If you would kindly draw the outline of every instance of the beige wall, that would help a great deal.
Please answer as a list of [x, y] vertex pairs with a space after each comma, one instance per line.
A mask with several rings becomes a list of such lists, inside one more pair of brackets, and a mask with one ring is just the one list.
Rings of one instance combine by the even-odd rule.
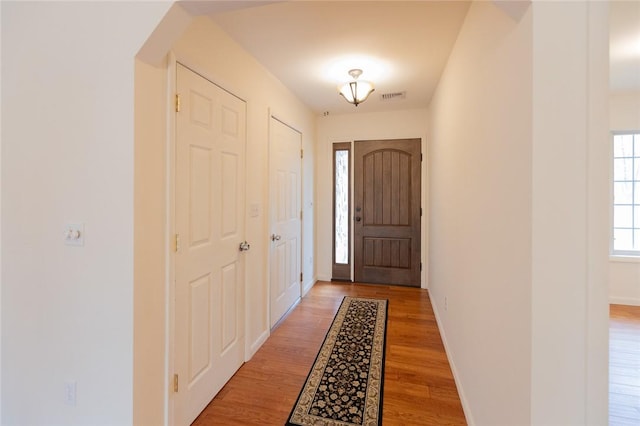
[[531, 13], [526, 14], [520, 22], [515, 22], [490, 2], [475, 2], [471, 7], [430, 107], [429, 135], [430, 201], [430, 292], [470, 425], [523, 425], [530, 423], [531, 307], [531, 231], [532, 70], [531, 53], [532, 34]]
[[[628, 258], [612, 257], [609, 269], [609, 290], [610, 302], [614, 303], [636, 305], [640, 305], [640, 262], [638, 259]], [[611, 131], [640, 131], [640, 92], [624, 92], [622, 93], [615, 93], [610, 96], [610, 127]]]
[[[133, 423], [133, 391], [134, 171], [134, 56], [167, 10], [169, 3], [157, 2], [2, 2], [2, 309], [2, 425], [129, 425]], [[85, 223], [85, 243], [83, 247], [66, 246], [61, 235], [67, 221]], [[64, 403], [64, 381], [77, 381], [77, 403], [74, 407]]]
[[166, 236], [168, 192], [166, 185], [167, 168], [167, 78], [166, 63], [155, 67], [136, 59], [135, 68], [135, 135], [134, 158], [134, 362], [133, 400], [134, 408], [134, 425], [162, 425], [165, 421], [164, 401], [168, 387], [165, 355], [166, 339], [165, 325], [169, 285], [166, 276], [166, 258], [168, 243]]
[[[167, 61], [157, 52], [170, 49], [170, 40], [182, 31], [189, 16], [178, 10], [175, 22], [163, 20], [162, 34], [154, 34], [152, 46], [147, 42], [144, 56], [154, 65], [133, 59], [168, 10], [171, 3], [2, 3], [2, 39], [20, 42], [3, 43], [2, 214], [2, 388], [12, 390], [2, 394], [2, 423], [39, 425], [164, 424], [168, 373], [165, 352], [167, 341], [167, 253], [166, 228], [168, 149], [166, 142]], [[259, 205], [259, 217], [247, 219], [246, 237], [251, 243], [247, 272], [248, 305], [247, 358], [253, 354], [268, 335], [267, 237], [268, 233], [267, 157], [269, 112], [302, 131], [305, 151], [303, 182], [305, 281], [307, 289], [314, 281], [314, 157], [315, 117], [276, 79], [204, 17], [196, 20], [174, 46], [177, 58], [248, 102], [247, 203]], [[83, 248], [64, 246], [61, 232], [67, 221], [85, 222], [86, 238]], [[77, 406], [64, 405], [64, 381], [77, 381]]]
[[[332, 115], [325, 117], [317, 117], [317, 200], [318, 206], [317, 227], [317, 257], [318, 279], [323, 280], [330, 280], [332, 272], [332, 207], [332, 171], [333, 167], [332, 158], [332, 144], [338, 142], [349, 142], [357, 140], [421, 138], [423, 142], [423, 153], [426, 153], [427, 111], [423, 109], [384, 112]], [[422, 229], [423, 263], [426, 264], [427, 242], [426, 216], [424, 216]], [[422, 204], [425, 208], [427, 203], [426, 161], [423, 163]], [[426, 268], [422, 273], [426, 277]], [[423, 286], [427, 283], [423, 278]]]
[[473, 2], [430, 108], [429, 136], [430, 158], [430, 292], [469, 422], [480, 425], [527, 424], [538, 425], [561, 424], [566, 425], [607, 424], [607, 296], [606, 277], [607, 169], [605, 145], [607, 116], [607, 50], [608, 37], [607, 4], [533, 2], [518, 21], [511, 20], [490, 2]]
[[[314, 283], [314, 208], [315, 116], [273, 76], [208, 18], [195, 18], [173, 45], [171, 51], [176, 60], [246, 101], [247, 107], [246, 206], [258, 205], [258, 217], [247, 215], [245, 237], [252, 247], [246, 254], [246, 360], [254, 354], [269, 335], [268, 238], [270, 233], [268, 183], [269, 114], [273, 115], [301, 132], [304, 151], [303, 170], [303, 269], [305, 290]], [[171, 320], [164, 313], [171, 292], [171, 284], [167, 284], [172, 266], [171, 257], [165, 254], [167, 221], [171, 222], [171, 215], [165, 215], [170, 189], [167, 184], [171, 159], [166, 153], [168, 148], [165, 135], [167, 91], [173, 89], [167, 77], [173, 75], [175, 63], [170, 61], [155, 67], [138, 62], [136, 69], [137, 130], [136, 137], [136, 247], [136, 324], [135, 347], [136, 363], [134, 391], [136, 424], [159, 424], [164, 421], [166, 379], [171, 371], [171, 347], [168, 360], [165, 355]], [[168, 414], [171, 419], [171, 399], [168, 400]], [[163, 39], [163, 34], [153, 34], [154, 38]]]
[[268, 333], [268, 302], [267, 271], [269, 226], [268, 221], [268, 134], [269, 113], [302, 132], [303, 147], [306, 154], [303, 166], [303, 180], [304, 184], [303, 199], [304, 232], [303, 255], [307, 261], [303, 263], [303, 272], [309, 286], [315, 274], [312, 263], [308, 261], [314, 255], [313, 223], [314, 213], [313, 209], [315, 117], [308, 108], [304, 105], [273, 76], [252, 57], [242, 49], [209, 19], [202, 17], [195, 20], [185, 33], [175, 44], [173, 50], [178, 61], [188, 66], [222, 87], [247, 101], [247, 205], [256, 204], [259, 208], [259, 217], [247, 217], [246, 234], [252, 248], [247, 254], [247, 294], [251, 299], [248, 306], [250, 314], [248, 332], [249, 356], [256, 350]]
[[532, 379], [531, 420], [533, 424], [606, 424], [608, 419], [607, 405], [608, 335], [607, 275], [608, 165], [606, 140], [608, 129], [608, 4], [603, 2], [533, 2], [533, 82], [532, 283]]

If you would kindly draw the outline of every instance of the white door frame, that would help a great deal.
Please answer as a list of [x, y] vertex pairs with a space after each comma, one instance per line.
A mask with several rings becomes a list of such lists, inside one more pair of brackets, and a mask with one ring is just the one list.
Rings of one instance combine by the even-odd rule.
[[[249, 112], [249, 103], [245, 97], [237, 94], [240, 90], [229, 90], [208, 72], [193, 64], [186, 58], [179, 57], [174, 51], [168, 53], [167, 68], [167, 126], [166, 155], [166, 210], [165, 239], [166, 243], [165, 252], [166, 259], [165, 268], [166, 281], [165, 286], [165, 322], [163, 326], [165, 330], [165, 370], [164, 417], [166, 426], [173, 425], [175, 414], [173, 392], [173, 379], [175, 360], [175, 254], [173, 246], [173, 237], [176, 232], [175, 226], [176, 210], [175, 200], [176, 188], [176, 150], [177, 146], [176, 131], [175, 96], [177, 89], [177, 64], [180, 63], [223, 89], [228, 91], [245, 102]], [[247, 280], [245, 279], [244, 286], [245, 301], [244, 336], [244, 348], [245, 363], [249, 354], [247, 337], [249, 330], [248, 314], [250, 310], [248, 303]], [[247, 169], [245, 166], [245, 192], [248, 179], [246, 179]], [[245, 262], [245, 277], [247, 264]], [[245, 211], [246, 207], [247, 199], [245, 199]]]
[[[265, 236], [269, 242], [272, 223], [272, 190], [270, 182], [272, 166], [271, 161], [271, 119], [275, 119], [284, 125], [299, 133], [302, 139], [303, 133], [294, 126], [285, 120], [270, 107], [268, 110], [268, 154], [269, 160], [267, 170], [267, 174], [269, 182], [268, 187], [267, 207], [268, 211], [267, 220], [267, 235]], [[270, 244], [268, 242], [267, 259], [267, 278], [268, 284], [267, 288], [268, 304], [268, 314], [269, 334], [271, 330], [271, 321], [272, 317], [271, 306], [271, 291], [272, 287], [271, 278], [271, 270], [272, 252]], [[304, 225], [304, 216], [300, 221], [300, 266], [299, 264], [300, 271], [303, 271], [304, 259]], [[303, 198], [304, 179], [303, 168], [304, 163], [301, 157], [300, 162], [300, 196], [301, 204], [300, 209], [303, 210], [303, 206], [302, 202]], [[301, 299], [304, 293], [304, 281], [299, 281], [300, 291]], [[289, 309], [290, 312], [299, 302], [299, 298], [298, 302], [294, 303]], [[303, 144], [301, 139], [301, 150]]]

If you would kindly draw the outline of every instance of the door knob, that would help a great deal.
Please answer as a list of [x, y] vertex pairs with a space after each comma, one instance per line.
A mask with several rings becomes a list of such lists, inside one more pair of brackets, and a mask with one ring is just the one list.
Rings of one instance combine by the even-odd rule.
[[271, 239], [273, 241], [278, 241], [282, 238], [281, 237], [280, 235], [272, 234]]
[[248, 242], [246, 241], [244, 241], [240, 243], [239, 247], [239, 251], [248, 251], [250, 248], [250, 246]]
[[361, 217], [357, 216], [355, 217], [355, 221], [360, 222], [361, 221]]

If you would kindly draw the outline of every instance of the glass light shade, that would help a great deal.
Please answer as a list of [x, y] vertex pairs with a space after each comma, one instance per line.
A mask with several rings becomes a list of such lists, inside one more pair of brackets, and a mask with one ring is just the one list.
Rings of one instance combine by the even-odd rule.
[[349, 102], [357, 106], [360, 103], [364, 102], [368, 97], [374, 90], [373, 84], [367, 81], [356, 80], [351, 82], [347, 83], [341, 87], [339, 91], [342, 96]]

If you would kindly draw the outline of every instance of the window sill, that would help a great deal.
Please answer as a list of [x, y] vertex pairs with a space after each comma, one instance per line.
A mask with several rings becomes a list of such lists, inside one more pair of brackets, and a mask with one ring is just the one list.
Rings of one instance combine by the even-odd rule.
[[640, 263], [640, 256], [622, 255], [610, 255], [609, 259], [610, 259], [611, 262], [615, 262], [634, 263]]

